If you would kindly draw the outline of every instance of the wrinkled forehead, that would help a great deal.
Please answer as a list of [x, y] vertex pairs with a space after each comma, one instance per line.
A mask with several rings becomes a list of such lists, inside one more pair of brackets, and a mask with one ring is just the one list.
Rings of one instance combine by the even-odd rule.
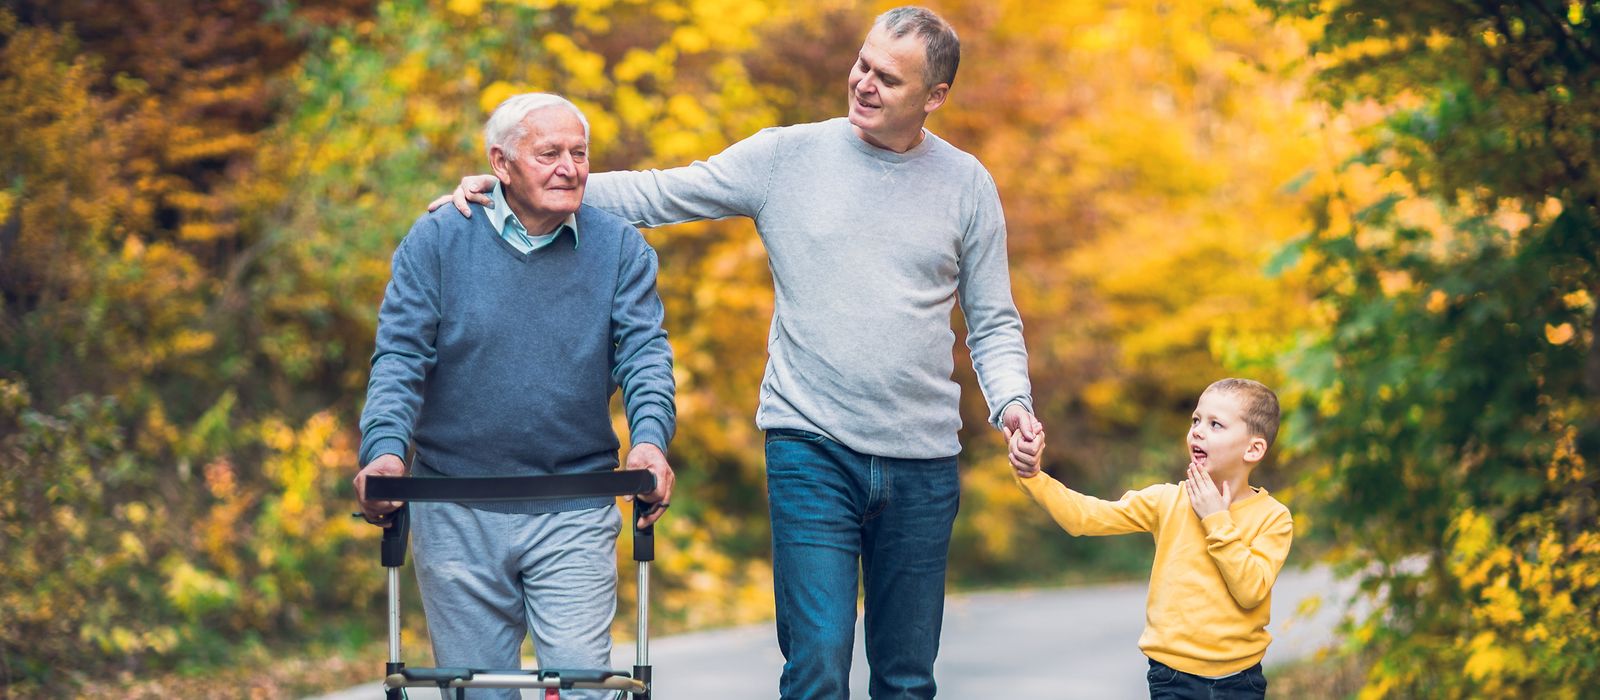
[[527, 128], [525, 142], [530, 143], [559, 143], [563, 145], [587, 142], [582, 123], [571, 110], [561, 105], [551, 105], [530, 111], [523, 119]]
[[878, 68], [896, 73], [903, 77], [907, 77], [919, 74], [926, 62], [926, 45], [915, 32], [909, 32], [897, 38], [893, 36], [889, 29], [880, 23], [875, 25], [866, 37], [861, 50], [861, 56]]

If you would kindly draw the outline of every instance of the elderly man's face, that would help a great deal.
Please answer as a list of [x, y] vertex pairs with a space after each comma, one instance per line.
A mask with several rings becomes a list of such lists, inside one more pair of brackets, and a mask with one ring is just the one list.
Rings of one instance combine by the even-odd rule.
[[882, 25], [875, 25], [867, 37], [849, 76], [849, 120], [864, 140], [881, 148], [892, 148], [890, 144], [911, 139], [918, 135], [927, 116], [942, 104], [949, 86], [943, 83], [935, 86], [926, 85], [923, 71], [926, 63], [926, 48], [922, 40], [913, 33], [895, 39]]
[[[547, 107], [530, 112], [524, 121], [528, 128], [525, 136], [516, 146], [517, 159], [513, 160], [495, 158], [495, 169], [503, 184], [508, 201], [536, 217], [564, 216], [576, 212], [581, 204], [588, 174], [587, 143], [582, 124], [571, 110], [561, 107]], [[529, 230], [536, 235], [546, 232]]]

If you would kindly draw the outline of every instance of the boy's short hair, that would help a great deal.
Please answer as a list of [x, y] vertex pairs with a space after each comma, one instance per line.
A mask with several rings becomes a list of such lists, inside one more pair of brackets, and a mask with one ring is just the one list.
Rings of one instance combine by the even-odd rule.
[[1238, 378], [1226, 378], [1212, 383], [1204, 392], [1208, 393], [1213, 391], [1226, 392], [1241, 399], [1244, 420], [1252, 435], [1264, 438], [1270, 448], [1274, 442], [1279, 428], [1280, 414], [1279, 402], [1275, 393], [1265, 385], [1254, 380]]

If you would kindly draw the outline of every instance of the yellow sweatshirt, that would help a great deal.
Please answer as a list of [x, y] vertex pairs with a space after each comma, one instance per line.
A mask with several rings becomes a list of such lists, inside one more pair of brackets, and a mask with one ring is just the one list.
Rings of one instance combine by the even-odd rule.
[[1294, 526], [1288, 509], [1262, 489], [1201, 521], [1181, 485], [1160, 484], [1127, 493], [1115, 503], [1074, 492], [1042, 472], [1031, 478], [1016, 478], [1019, 486], [1050, 513], [1054, 520], [1073, 536], [1151, 532], [1156, 544], [1147, 602], [1147, 623], [1138, 644], [1149, 658], [1188, 673], [1207, 676], [1230, 674], [1251, 667], [1262, 659], [1272, 636], [1264, 628], [1269, 623], [1271, 588], [1290, 550]]

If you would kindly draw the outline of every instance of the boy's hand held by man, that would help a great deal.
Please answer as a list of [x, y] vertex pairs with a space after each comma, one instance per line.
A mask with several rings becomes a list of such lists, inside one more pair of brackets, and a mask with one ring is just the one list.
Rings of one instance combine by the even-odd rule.
[[1031, 478], [1039, 473], [1045, 441], [1045, 436], [1041, 425], [1034, 424], [1031, 438], [1025, 435], [1023, 428], [1013, 429], [1009, 427], [1002, 427], [1008, 444], [1008, 458], [1017, 476], [1023, 478]]

